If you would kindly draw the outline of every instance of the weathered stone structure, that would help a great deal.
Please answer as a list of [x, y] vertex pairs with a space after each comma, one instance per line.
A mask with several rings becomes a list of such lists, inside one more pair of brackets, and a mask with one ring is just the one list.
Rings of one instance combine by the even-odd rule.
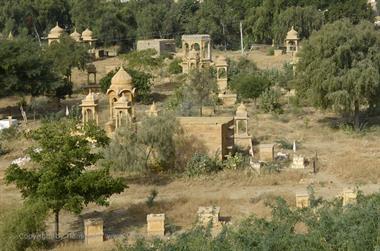
[[135, 117], [134, 106], [135, 92], [135, 88], [133, 88], [131, 76], [124, 70], [123, 66], [121, 66], [117, 73], [114, 76], [111, 81], [111, 85], [107, 91], [107, 94], [109, 102], [109, 117], [110, 121], [114, 122], [115, 127], [117, 128], [128, 121], [132, 121]]
[[60, 37], [63, 35], [64, 31], [58, 24], [58, 22], [57, 22], [55, 27], [51, 29], [48, 35], [48, 45], [52, 45], [50, 44], [54, 42], [59, 42]]
[[294, 169], [305, 169], [305, 158], [303, 156], [299, 155], [294, 155], [293, 157], [293, 161], [291, 165], [291, 168]]
[[85, 242], [86, 244], [95, 245], [100, 243], [104, 241], [103, 224], [103, 220], [100, 218], [93, 218], [95, 219], [90, 219], [84, 220], [84, 232]]
[[176, 50], [175, 40], [173, 39], [152, 39], [148, 40], [138, 40], [137, 43], [137, 51], [145, 50], [150, 49], [154, 49], [157, 51], [158, 55], [167, 54], [175, 54]]
[[191, 69], [202, 68], [209, 67], [211, 63], [212, 59], [211, 50], [211, 40], [210, 35], [182, 35], [182, 46], [184, 53], [182, 65], [183, 73], [189, 73]]
[[87, 123], [90, 121], [96, 121], [94, 122], [98, 125], [99, 123], [97, 107], [98, 105], [98, 101], [94, 93], [90, 92], [92, 91], [90, 90], [88, 95], [83, 99], [81, 104], [80, 106], [82, 110], [82, 120], [83, 124]]
[[179, 117], [178, 120], [186, 135], [192, 137], [199, 145], [203, 145], [211, 156], [215, 156], [217, 152], [222, 160], [224, 158], [229, 155], [228, 154], [232, 152], [234, 145], [234, 119], [231, 117]]
[[235, 120], [235, 128], [234, 141], [235, 146], [239, 146], [246, 149], [251, 149], [252, 145], [252, 141], [251, 137], [248, 133], [248, 113], [247, 109], [243, 103], [241, 103], [241, 104], [237, 109], [234, 120]]
[[356, 203], [357, 193], [352, 189], [345, 189], [343, 192], [343, 206], [346, 206], [347, 205]]
[[165, 235], [165, 214], [148, 214], [147, 217], [147, 234], [151, 236], [161, 236], [161, 237]]
[[259, 160], [262, 161], [266, 162], [270, 162], [274, 160], [274, 144], [260, 144], [259, 147]]
[[217, 72], [217, 82], [219, 94], [218, 96], [220, 100], [222, 100], [224, 106], [232, 106], [236, 103], [237, 97], [237, 95], [235, 94], [230, 93], [228, 89], [228, 66], [226, 58], [223, 56], [219, 56], [221, 57], [218, 57], [215, 63], [215, 65]]
[[76, 31], [78, 30], [74, 29], [74, 32], [70, 34], [70, 36], [73, 40], [77, 42], [81, 42], [82, 37], [80, 33]]
[[296, 195], [296, 207], [299, 208], [306, 208], [310, 206], [310, 202], [309, 195], [307, 192], [298, 192]]
[[198, 218], [198, 223], [207, 228], [208, 224], [212, 223], [213, 226], [216, 226], [220, 224], [220, 207], [211, 206], [209, 207], [199, 207], [197, 212]]
[[294, 54], [298, 52], [299, 50], [299, 43], [300, 39], [299, 38], [298, 33], [295, 29], [294, 31], [294, 27], [292, 26], [291, 30], [288, 32], [285, 40], [286, 52], [289, 54]]

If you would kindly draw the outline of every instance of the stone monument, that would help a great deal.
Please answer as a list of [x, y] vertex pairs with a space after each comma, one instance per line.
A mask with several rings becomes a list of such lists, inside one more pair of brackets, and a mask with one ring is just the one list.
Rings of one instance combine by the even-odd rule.
[[95, 244], [95, 245], [103, 242], [104, 241], [103, 224], [103, 220], [100, 218], [92, 218], [94, 219], [90, 219], [84, 220], [84, 231], [85, 243], [88, 244]]
[[165, 235], [165, 214], [148, 214], [147, 217], [147, 231], [148, 235], [155, 236], [161, 236], [161, 237]]

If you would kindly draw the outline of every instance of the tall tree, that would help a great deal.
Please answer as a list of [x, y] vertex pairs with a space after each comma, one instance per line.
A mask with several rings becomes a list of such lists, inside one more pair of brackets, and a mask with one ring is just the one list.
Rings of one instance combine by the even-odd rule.
[[126, 187], [121, 179], [111, 177], [107, 167], [99, 168], [95, 170], [85, 170], [94, 164], [103, 157], [101, 153], [92, 149], [94, 147], [103, 147], [107, 145], [109, 140], [104, 131], [92, 125], [87, 125], [79, 129], [75, 121], [65, 120], [44, 123], [40, 128], [32, 132], [30, 137], [37, 143], [35, 147], [30, 149], [29, 154], [32, 160], [38, 165], [33, 169], [21, 167], [13, 163], [6, 171], [6, 181], [8, 184], [13, 183], [20, 189], [24, 198], [28, 198], [45, 202], [47, 207], [52, 210], [55, 216], [55, 233], [58, 238], [59, 234], [59, 214], [61, 210], [65, 209], [71, 212], [80, 213], [83, 207], [89, 203], [93, 202], [99, 205], [108, 205], [107, 199], [112, 195], [116, 193], [121, 193]]
[[63, 85], [63, 84], [58, 75], [51, 69], [52, 62], [50, 58], [45, 57], [44, 53], [39, 46], [37, 42], [26, 38], [19, 38], [12, 40], [5, 40], [1, 42], [0, 51], [0, 96], [16, 94], [23, 95], [33, 95], [33, 96], [50, 94]]
[[297, 84], [298, 94], [312, 101], [315, 106], [325, 109], [332, 108], [345, 112], [352, 112], [354, 127], [358, 130], [360, 127], [360, 111], [369, 105], [375, 103], [380, 89], [380, 37], [373, 24], [369, 22], [363, 22], [357, 25], [353, 25], [347, 19], [326, 25], [321, 31], [312, 34], [311, 39], [304, 44], [300, 54], [300, 60], [297, 65], [298, 77]]

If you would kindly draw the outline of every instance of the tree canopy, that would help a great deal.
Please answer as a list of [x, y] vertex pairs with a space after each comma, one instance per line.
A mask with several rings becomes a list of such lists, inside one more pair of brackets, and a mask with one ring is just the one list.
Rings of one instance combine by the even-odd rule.
[[126, 2], [94, 0], [54, 0], [20, 1], [4, 0], [0, 8], [0, 29], [6, 36], [11, 30], [16, 34], [28, 34], [36, 38], [46, 36], [50, 30], [57, 22], [68, 31], [72, 31], [75, 26], [80, 32], [89, 27], [94, 31], [100, 43], [109, 44], [117, 43], [128, 48], [132, 47], [136, 39], [159, 38], [176, 38], [178, 42], [181, 34], [198, 33], [207, 33], [211, 35], [215, 45], [225, 48], [234, 49], [240, 47], [239, 25], [242, 20], [246, 42], [251, 43], [262, 42], [283, 41], [286, 31], [293, 25], [299, 30], [302, 38], [307, 38], [313, 30], [318, 30], [322, 23], [330, 23], [342, 18], [348, 18], [355, 24], [364, 19], [372, 20], [374, 13], [365, 0], [342, 0], [338, 1], [320, 0], [240, 0], [206, 0], [202, 2], [191, 0], [180, 0], [176, 2], [169, 0], [131, 0]]
[[93, 202], [99, 205], [109, 205], [107, 200], [112, 194], [122, 192], [125, 186], [121, 179], [112, 178], [109, 174], [109, 169], [105, 167], [92, 170], [86, 170], [104, 156], [98, 151], [94, 151], [93, 147], [103, 147], [107, 145], [109, 140], [104, 131], [92, 125], [86, 125], [83, 129], [78, 127], [74, 121], [68, 120], [57, 121], [44, 123], [42, 127], [30, 133], [30, 138], [36, 142], [36, 146], [29, 149], [29, 154], [33, 162], [37, 164], [35, 168], [30, 169], [13, 164], [6, 170], [6, 182], [15, 184], [20, 190], [24, 198], [26, 198], [44, 202], [49, 209], [55, 214], [56, 233], [57, 237], [59, 233], [59, 212], [63, 209], [76, 213], [81, 212], [82, 208], [89, 203]]
[[297, 84], [298, 94], [311, 101], [314, 105], [323, 109], [332, 108], [339, 111], [346, 112], [350, 112], [354, 117], [354, 125], [357, 130], [360, 126], [359, 115], [360, 111], [376, 103], [380, 88], [380, 36], [371, 22], [361, 22], [360, 24], [354, 25], [347, 20], [342, 20], [325, 26], [322, 30], [312, 35], [308, 41], [304, 43], [303, 47], [300, 53], [300, 60], [297, 65], [298, 77]]

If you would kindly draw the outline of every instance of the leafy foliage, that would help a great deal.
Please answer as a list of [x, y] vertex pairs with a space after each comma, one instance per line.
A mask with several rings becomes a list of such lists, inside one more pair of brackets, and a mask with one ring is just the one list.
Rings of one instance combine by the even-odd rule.
[[178, 74], [182, 73], [182, 66], [180, 65], [182, 61], [181, 59], [177, 58], [170, 62], [168, 69], [168, 72], [171, 74]]
[[373, 104], [378, 100], [377, 95], [380, 89], [380, 54], [379, 50], [380, 44], [380, 37], [373, 24], [368, 22], [363, 22], [357, 25], [352, 25], [348, 20], [343, 20], [327, 25], [320, 31], [313, 34], [308, 42], [305, 43], [300, 54], [301, 59], [297, 67], [299, 72], [297, 83], [298, 94], [302, 97], [311, 101], [312, 104], [323, 109], [332, 108], [338, 111], [345, 112], [349, 112], [353, 115], [355, 128], [359, 130], [360, 124], [359, 115], [361, 108]]
[[185, 171], [186, 175], [190, 177], [194, 177], [213, 173], [221, 170], [222, 169], [221, 164], [218, 160], [217, 156], [214, 157], [216, 158], [211, 158], [206, 154], [199, 153], [195, 153], [189, 162], [187, 163]]
[[13, 211], [7, 214], [0, 216], [0, 240], [1, 244], [0, 249], [2, 251], [12, 251], [25, 250], [29, 247], [33, 247], [36, 248], [44, 244], [45, 228], [46, 230], [45, 222], [48, 212], [46, 204], [41, 201], [33, 201], [29, 200], [24, 202], [24, 205], [20, 208]]
[[[318, 201], [318, 206], [304, 209], [291, 209], [284, 200], [279, 198], [273, 203], [268, 204], [272, 210], [272, 215], [267, 219], [262, 219], [252, 216], [244, 220], [236, 226], [227, 226], [217, 237], [212, 237], [209, 229], [195, 228], [173, 239], [149, 241], [141, 239], [133, 244], [119, 244], [117, 249], [121, 251], [150, 250], [230, 250], [311, 250], [315, 251], [342, 250], [378, 250], [379, 223], [377, 220], [380, 215], [380, 194], [365, 196], [359, 196], [357, 205], [342, 206], [342, 202], [337, 199], [333, 201]], [[301, 224], [305, 230], [299, 231]]]
[[130, 125], [125, 126], [116, 131], [116, 135], [105, 152], [105, 157], [107, 161], [113, 169], [127, 171], [132, 173], [135, 172], [141, 173], [155, 171], [166, 171], [173, 167], [176, 152], [175, 151], [175, 144], [174, 140], [175, 134], [178, 129], [177, 123], [174, 117], [169, 114], [165, 114], [157, 117], [147, 117], [143, 119], [137, 130]]
[[63, 209], [76, 213], [81, 212], [82, 208], [91, 202], [101, 205], [108, 205], [107, 199], [113, 194], [122, 192], [125, 186], [121, 180], [112, 178], [109, 174], [109, 168], [100, 168], [96, 170], [87, 171], [86, 167], [94, 165], [97, 161], [103, 157], [101, 153], [92, 151], [92, 146], [101, 147], [108, 145], [108, 139], [103, 130], [91, 125], [87, 125], [83, 128], [78, 128], [75, 122], [68, 120], [61, 120], [43, 124], [40, 128], [30, 133], [29, 137], [37, 143], [38, 150], [31, 148], [29, 154], [33, 162], [37, 164], [37, 168], [29, 169], [13, 164], [6, 170], [6, 180], [7, 184], [14, 183], [21, 193], [24, 198], [30, 198], [34, 200], [40, 199], [56, 214], [56, 233], [58, 236], [58, 218], [59, 212]]
[[267, 90], [261, 94], [260, 99], [260, 108], [264, 110], [266, 112], [270, 112], [281, 113], [282, 111], [281, 105], [279, 101], [280, 97], [280, 95], [279, 91], [273, 89], [269, 89]]

